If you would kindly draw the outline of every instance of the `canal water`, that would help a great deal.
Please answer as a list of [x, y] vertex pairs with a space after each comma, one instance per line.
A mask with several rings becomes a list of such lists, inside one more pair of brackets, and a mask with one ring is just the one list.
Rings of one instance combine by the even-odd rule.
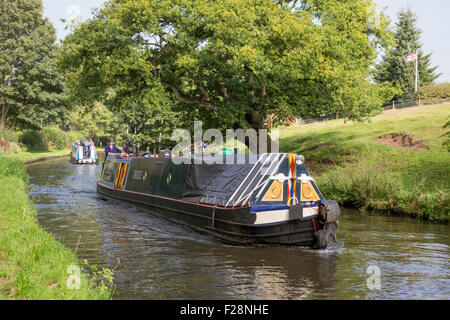
[[208, 235], [204, 235], [130, 207], [99, 199], [96, 193], [96, 184], [101, 172], [101, 165], [72, 165], [67, 158], [31, 164], [27, 166], [32, 188], [31, 197], [38, 210], [38, 223], [73, 251], [77, 246], [77, 255], [93, 264], [114, 268], [115, 299], [450, 299], [450, 249], [449, 226], [428, 224], [410, 218], [364, 214], [357, 211], [342, 210], [337, 240], [326, 250], [318, 251], [296, 247], [245, 247], [228, 245]]

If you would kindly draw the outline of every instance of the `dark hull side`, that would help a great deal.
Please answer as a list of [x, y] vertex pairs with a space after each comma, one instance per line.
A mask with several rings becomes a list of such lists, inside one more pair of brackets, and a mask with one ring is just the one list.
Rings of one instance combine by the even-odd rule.
[[[142, 193], [115, 189], [98, 182], [97, 191], [100, 197], [107, 200], [111, 199], [128, 204], [176, 223], [188, 226], [197, 231], [210, 234], [228, 243], [241, 245], [268, 244], [307, 246], [314, 246], [315, 242], [314, 235], [316, 228], [320, 226], [317, 216], [260, 225], [254, 225], [256, 215], [250, 212], [250, 207], [237, 207], [227, 208], [195, 203]], [[334, 236], [337, 227], [333, 224], [329, 227], [330, 237]]]

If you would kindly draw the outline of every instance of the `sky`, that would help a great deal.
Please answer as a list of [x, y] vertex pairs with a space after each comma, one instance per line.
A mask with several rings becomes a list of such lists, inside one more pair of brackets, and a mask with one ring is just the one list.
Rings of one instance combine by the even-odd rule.
[[[437, 82], [450, 82], [450, 20], [449, 16], [450, 8], [450, 0], [373, 0], [377, 5], [391, 19], [393, 26], [397, 20], [397, 14], [401, 8], [405, 8], [409, 7], [416, 15], [418, 19], [417, 26], [422, 32], [421, 41], [423, 45], [422, 48], [425, 54], [432, 52], [431, 61], [432, 66], [439, 65], [437, 73], [442, 73], [441, 77], [437, 79]], [[61, 39], [69, 32], [65, 29], [65, 23], [61, 22], [61, 19], [70, 19], [78, 15], [80, 16], [82, 21], [90, 18], [92, 9], [100, 7], [105, 0], [43, 0], [44, 6], [44, 14], [53, 24], [57, 31], [58, 38]]]

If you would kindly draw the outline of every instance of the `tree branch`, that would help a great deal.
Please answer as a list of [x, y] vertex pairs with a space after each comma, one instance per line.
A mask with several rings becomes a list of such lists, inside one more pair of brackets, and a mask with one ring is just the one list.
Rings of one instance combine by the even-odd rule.
[[10, 107], [9, 105], [2, 105], [0, 117], [0, 129], [3, 129], [5, 126], [6, 121], [6, 117]]
[[225, 105], [226, 104], [228, 104], [230, 99], [230, 98], [228, 94], [227, 88], [221, 85], [220, 86], [220, 90], [221, 90]]
[[290, 8], [292, 11], [294, 9], [298, 1], [299, 0], [294, 0], [293, 3]]
[[260, 77], [257, 76], [258, 81], [262, 84], [261, 85], [260, 99], [259, 103], [256, 109], [256, 110], [259, 114], [262, 110], [265, 104], [267, 95], [267, 90], [265, 84], [261, 81]]
[[206, 101], [205, 96], [201, 98], [196, 98], [186, 97], [182, 95], [176, 87], [171, 84], [167, 82], [162, 82], [171, 89], [176, 99], [181, 102], [188, 104], [196, 104], [201, 107], [207, 108], [214, 111], [223, 116], [225, 115], [222, 110], [221, 110], [215, 105], [211, 103]]

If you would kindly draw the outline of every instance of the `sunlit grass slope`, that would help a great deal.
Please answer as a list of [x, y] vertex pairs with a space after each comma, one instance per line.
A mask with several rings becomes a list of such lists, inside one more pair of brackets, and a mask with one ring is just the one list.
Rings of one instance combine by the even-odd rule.
[[[427, 219], [448, 222], [450, 213], [449, 187], [450, 183], [450, 154], [444, 144], [446, 131], [443, 127], [450, 116], [450, 103], [387, 111], [375, 117], [369, 122], [359, 123], [336, 120], [306, 124], [300, 124], [295, 127], [280, 129], [280, 151], [285, 152], [294, 152], [305, 156], [307, 166], [316, 179], [326, 198], [335, 199], [342, 203], [369, 208], [401, 212]], [[402, 146], [391, 146], [382, 143], [378, 138], [391, 133], [410, 135], [416, 143], [422, 147], [415, 151]]]

